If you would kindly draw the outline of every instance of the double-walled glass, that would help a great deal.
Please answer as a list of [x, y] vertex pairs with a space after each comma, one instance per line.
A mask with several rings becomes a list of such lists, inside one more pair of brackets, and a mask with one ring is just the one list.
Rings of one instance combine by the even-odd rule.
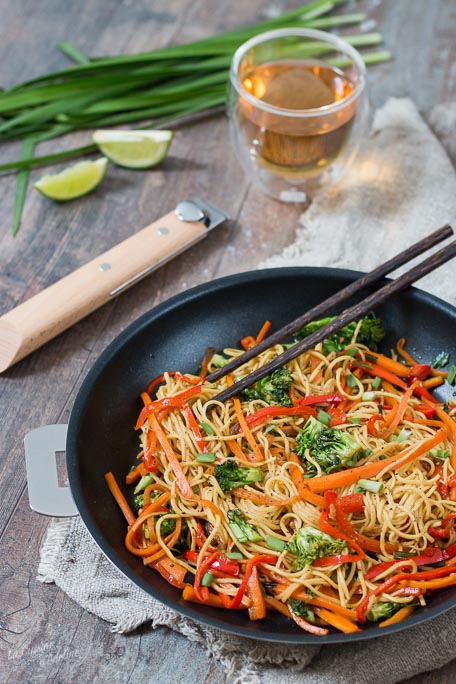
[[231, 139], [235, 152], [247, 175], [267, 194], [279, 200], [293, 202], [305, 201], [323, 184], [335, 183], [353, 158], [369, 125], [369, 107], [365, 84], [365, 66], [359, 53], [346, 42], [334, 35], [312, 29], [280, 29], [258, 35], [239, 47], [232, 60], [228, 98], [228, 111]]

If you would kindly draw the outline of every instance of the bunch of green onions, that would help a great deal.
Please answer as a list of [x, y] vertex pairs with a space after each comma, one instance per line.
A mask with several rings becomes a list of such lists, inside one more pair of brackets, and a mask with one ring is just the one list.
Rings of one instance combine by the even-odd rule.
[[[211, 111], [224, 105], [229, 66], [233, 55], [238, 46], [258, 33], [276, 28], [299, 27], [326, 29], [339, 26], [360, 24], [366, 17], [362, 13], [328, 16], [342, 0], [315, 0], [305, 6], [255, 25], [191, 43], [167, 47], [134, 55], [89, 59], [67, 43], [60, 43], [59, 48], [76, 63], [71, 67], [27, 81], [0, 93], [0, 141], [23, 139], [21, 159], [0, 165], [0, 171], [18, 171], [12, 233], [17, 232], [26, 189], [28, 172], [31, 166], [49, 164], [95, 152], [97, 148], [92, 144], [34, 158], [34, 148], [39, 143], [78, 130], [110, 127], [141, 122], [143, 128], [159, 127], [196, 114]], [[378, 45], [383, 39], [377, 32], [343, 37], [352, 45], [359, 48]], [[367, 65], [389, 59], [389, 53], [381, 50], [362, 54]], [[307, 58], [318, 57], [327, 51], [327, 47], [315, 41], [312, 52], [305, 53]]]

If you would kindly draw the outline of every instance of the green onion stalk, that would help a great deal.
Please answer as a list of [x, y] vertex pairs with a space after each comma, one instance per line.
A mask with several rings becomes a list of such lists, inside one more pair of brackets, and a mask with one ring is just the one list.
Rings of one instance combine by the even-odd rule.
[[[13, 232], [17, 231], [29, 171], [32, 166], [47, 165], [96, 152], [98, 147], [91, 143], [60, 152], [34, 157], [34, 149], [39, 143], [80, 130], [135, 124], [137, 128], [157, 128], [175, 125], [224, 108], [229, 68], [233, 54], [242, 43], [261, 32], [274, 29], [300, 27], [323, 29], [360, 24], [366, 17], [362, 13], [332, 15], [333, 9], [346, 0], [315, 0], [308, 4], [261, 23], [182, 45], [174, 45], [138, 54], [90, 59], [67, 42], [58, 43], [59, 49], [74, 62], [73, 66], [26, 81], [0, 93], [0, 142], [24, 140], [20, 159], [0, 165], [0, 172], [18, 172]], [[377, 47], [383, 40], [378, 32], [343, 36], [345, 40], [357, 48]], [[365, 64], [377, 63], [391, 58], [387, 51], [373, 50], [362, 54]], [[322, 56], [329, 48], [315, 40], [306, 50], [306, 58]]]

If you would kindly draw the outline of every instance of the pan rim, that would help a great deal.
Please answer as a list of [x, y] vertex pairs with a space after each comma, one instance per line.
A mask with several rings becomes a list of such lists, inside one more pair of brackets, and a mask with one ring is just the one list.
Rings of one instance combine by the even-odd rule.
[[[117, 353], [134, 337], [153, 321], [194, 300], [234, 285], [251, 283], [269, 279], [313, 276], [345, 279], [350, 282], [363, 275], [361, 271], [324, 267], [287, 266], [276, 268], [245, 271], [216, 279], [196, 286], [167, 299], [143, 314], [112, 340], [91, 366], [77, 394], [70, 416], [66, 448], [66, 457], [69, 485], [83, 524], [104, 555], [127, 579], [154, 598], [182, 615], [198, 622], [244, 638], [286, 644], [318, 644], [322, 645], [362, 641], [392, 634], [417, 625], [439, 616], [456, 606], [456, 596], [438, 605], [429, 607], [424, 615], [420, 610], [405, 621], [380, 630], [371, 629], [351, 634], [331, 633], [324, 637], [318, 637], [305, 632], [281, 635], [277, 632], [249, 632], [245, 627], [228, 624], [212, 614], [207, 616], [196, 611], [191, 603], [183, 605], [164, 596], [118, 557], [115, 551], [99, 532], [85, 503], [77, 465], [77, 448], [78, 426], [83, 415], [86, 402], [99, 376]], [[456, 320], [456, 307], [433, 295], [415, 287], [409, 287], [406, 292]]]

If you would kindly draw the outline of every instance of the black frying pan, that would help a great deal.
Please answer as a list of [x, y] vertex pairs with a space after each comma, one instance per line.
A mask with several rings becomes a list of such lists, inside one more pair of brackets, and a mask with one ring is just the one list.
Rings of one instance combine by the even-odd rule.
[[[415, 625], [439, 614], [456, 605], [456, 586], [440, 592], [430, 598], [427, 607], [418, 609], [403, 623], [379, 630], [375, 624], [368, 625], [362, 632], [348, 635], [334, 632], [323, 638], [305, 633], [283, 615], [270, 613], [264, 621], [250, 622], [245, 611], [218, 610], [183, 601], [180, 592], [126, 550], [123, 542], [126, 530], [125, 520], [105, 485], [104, 473], [112, 469], [119, 483], [123, 482], [137, 452], [138, 436], [133, 429], [141, 404], [139, 394], [153, 377], [168, 369], [195, 373], [207, 347], [212, 346], [219, 350], [229, 346], [238, 346], [240, 338], [257, 330], [266, 318], [271, 320], [275, 330], [346, 285], [361, 274], [353, 271], [313, 268], [282, 268], [238, 274], [196, 287], [163, 303], [144, 315], [123, 332], [102, 354], [89, 373], [78, 394], [70, 419], [66, 451], [69, 481], [73, 497], [84, 522], [99, 547], [121, 572], [152, 596], [183, 614], [212, 626], [248, 637], [287, 643], [333, 643], [358, 640], [391, 633]], [[421, 360], [428, 361], [443, 349], [451, 353], [455, 361], [456, 308], [413, 287], [375, 311], [385, 321], [388, 333], [383, 346], [387, 351], [402, 335], [408, 339], [408, 347]], [[131, 488], [125, 488], [126, 497], [131, 500]]]

